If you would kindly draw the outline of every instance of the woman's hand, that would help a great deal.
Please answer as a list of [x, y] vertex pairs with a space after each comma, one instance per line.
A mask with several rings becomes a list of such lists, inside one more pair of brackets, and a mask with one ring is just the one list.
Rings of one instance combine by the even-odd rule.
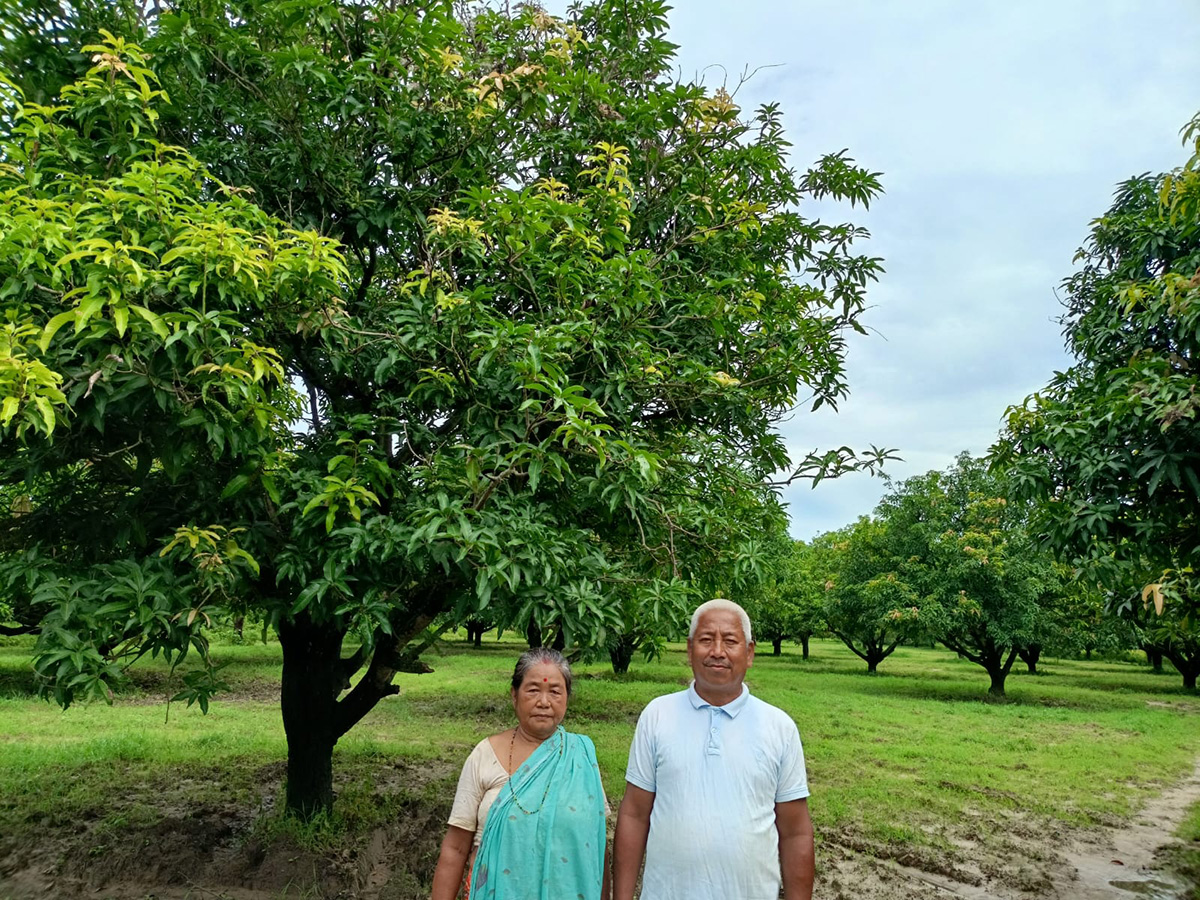
[[442, 844], [438, 862], [434, 874], [431, 896], [431, 900], [455, 900], [463, 881], [466, 864], [470, 854], [474, 834], [451, 824], [448, 828]]

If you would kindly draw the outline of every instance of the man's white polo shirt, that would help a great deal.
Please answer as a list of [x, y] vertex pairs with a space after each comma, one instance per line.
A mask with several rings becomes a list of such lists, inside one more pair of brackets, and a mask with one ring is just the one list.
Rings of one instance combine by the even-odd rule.
[[745, 685], [739, 698], [723, 706], [711, 706], [696, 693], [694, 684], [686, 690], [657, 698], [649, 703], [638, 720], [626, 776], [627, 782], [655, 794], [648, 840], [641, 900], [777, 900], [781, 883], [774, 804], [809, 796], [802, 745], [795, 722], [783, 711], [751, 696]]

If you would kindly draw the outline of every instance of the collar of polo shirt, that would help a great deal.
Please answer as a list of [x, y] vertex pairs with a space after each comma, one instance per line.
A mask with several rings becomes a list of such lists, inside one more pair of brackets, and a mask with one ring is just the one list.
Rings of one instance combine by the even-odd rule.
[[691, 705], [696, 709], [701, 709], [707, 707], [725, 712], [730, 718], [736, 718], [748, 701], [750, 693], [747, 687], [743, 683], [741, 692], [738, 697], [726, 704], [720, 706], [716, 706], [706, 701], [696, 692], [694, 680], [686, 692]]

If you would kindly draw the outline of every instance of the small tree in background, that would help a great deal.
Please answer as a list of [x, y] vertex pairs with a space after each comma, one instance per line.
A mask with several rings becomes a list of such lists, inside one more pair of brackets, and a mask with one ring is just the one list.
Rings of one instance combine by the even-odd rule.
[[825, 617], [824, 604], [826, 589], [826, 579], [822, 576], [823, 554], [827, 551], [816, 542], [795, 541], [793, 563], [789, 573], [789, 578], [784, 588], [791, 593], [796, 610], [794, 622], [795, 638], [800, 641], [804, 660], [809, 658], [809, 644], [811, 637], [826, 631], [828, 627]]
[[797, 563], [796, 544], [785, 532], [770, 537], [760, 555], [761, 574], [757, 582], [740, 592], [733, 592], [744, 605], [750, 615], [756, 643], [771, 643], [773, 656], [781, 655], [783, 641], [798, 638], [802, 626], [796, 567]]
[[869, 673], [875, 673], [879, 664], [909, 638], [920, 632], [923, 626], [920, 595], [906, 579], [904, 572], [904, 560], [896, 555], [889, 523], [863, 516], [855, 524], [826, 536], [832, 553], [828, 554], [827, 589], [824, 607], [824, 618], [831, 632], [867, 664]]
[[904, 569], [922, 597], [928, 598], [921, 611], [932, 634], [947, 647], [987, 670], [990, 680], [989, 695], [1003, 697], [1006, 678], [1021, 649], [1033, 644], [1040, 615], [1039, 599], [1054, 586], [1052, 559], [1037, 548], [1025, 529], [1028, 512], [1022, 505], [1009, 502], [1003, 480], [987, 472], [985, 463], [964, 453], [949, 470], [908, 478], [885, 498], [878, 511], [894, 530], [897, 553], [910, 559]]

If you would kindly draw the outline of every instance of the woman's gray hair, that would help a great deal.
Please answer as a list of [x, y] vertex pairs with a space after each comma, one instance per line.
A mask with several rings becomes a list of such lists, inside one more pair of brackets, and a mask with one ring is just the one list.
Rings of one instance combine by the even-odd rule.
[[568, 697], [572, 690], [572, 673], [569, 663], [559, 651], [545, 647], [537, 647], [528, 650], [521, 654], [516, 664], [512, 678], [512, 690], [519, 690], [528, 672], [533, 666], [541, 664], [551, 664], [557, 666], [564, 680]]
[[688, 634], [689, 640], [694, 637], [700, 618], [705, 612], [719, 610], [734, 612], [739, 616], [744, 634], [744, 638], [747, 643], [753, 643], [750, 620], [747, 612], [738, 604], [725, 598], [716, 598], [700, 605], [693, 613]]

